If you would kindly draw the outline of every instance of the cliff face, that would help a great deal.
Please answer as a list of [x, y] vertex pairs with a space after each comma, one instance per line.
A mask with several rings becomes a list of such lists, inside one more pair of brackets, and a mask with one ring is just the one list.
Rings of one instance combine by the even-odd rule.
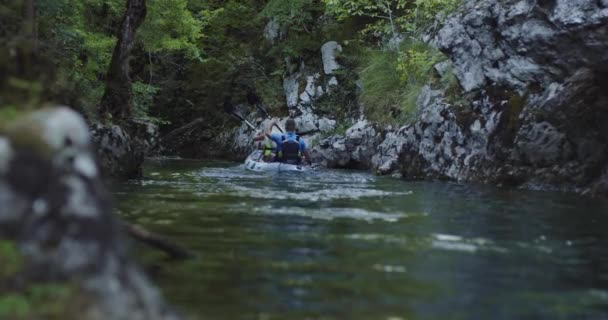
[[[430, 42], [449, 56], [453, 71], [462, 89], [459, 106], [449, 102], [456, 100], [445, 91], [428, 86], [424, 87], [418, 100], [418, 117], [412, 125], [383, 132], [383, 141], [376, 149], [368, 167], [382, 174], [400, 173], [407, 179], [439, 178], [461, 181], [472, 181], [537, 189], [549, 189], [608, 195], [608, 73], [608, 1], [574, 0], [535, 1], [529, 0], [479, 0], [466, 2], [458, 13], [448, 19], [445, 25]], [[321, 144], [316, 155], [330, 153], [331, 146]], [[331, 163], [325, 155], [318, 160]], [[438, 72], [446, 69], [437, 67]]]

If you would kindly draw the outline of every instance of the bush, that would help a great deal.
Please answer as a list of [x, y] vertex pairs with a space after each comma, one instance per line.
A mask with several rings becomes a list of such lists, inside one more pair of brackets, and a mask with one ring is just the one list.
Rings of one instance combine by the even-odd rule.
[[362, 88], [360, 99], [365, 108], [365, 115], [371, 120], [383, 124], [403, 125], [412, 121], [417, 108], [416, 104], [420, 90], [431, 79], [433, 66], [445, 58], [439, 51], [421, 42], [407, 42], [402, 44], [399, 52], [391, 51], [370, 51], [365, 66], [360, 73]]
[[401, 98], [402, 87], [399, 75], [396, 71], [397, 67], [397, 53], [392, 51], [370, 50], [367, 55], [367, 60], [364, 66], [360, 72], [360, 77], [362, 89], [359, 98], [364, 107], [364, 112], [367, 118], [373, 121], [381, 123], [393, 123], [396, 119], [394, 118], [397, 111]]

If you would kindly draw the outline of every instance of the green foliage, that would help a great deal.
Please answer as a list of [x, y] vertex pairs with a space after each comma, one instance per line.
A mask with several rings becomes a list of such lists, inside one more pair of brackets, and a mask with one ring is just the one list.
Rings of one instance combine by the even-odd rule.
[[203, 37], [202, 32], [204, 21], [211, 19], [214, 13], [209, 11], [202, 11], [197, 13], [198, 17], [197, 19], [188, 8], [188, 0], [166, 0], [162, 1], [148, 1], [148, 10], [146, 19], [138, 34], [142, 41], [146, 50], [151, 52], [170, 51], [184, 51], [190, 59], [201, 59], [201, 53], [198, 46], [198, 41]]
[[410, 83], [423, 84], [428, 80], [429, 74], [433, 66], [445, 58], [446, 57], [437, 50], [422, 42], [407, 42], [403, 45], [407, 48], [398, 54], [396, 70], [399, 74], [400, 80], [404, 83]]
[[370, 50], [367, 56], [367, 60], [364, 67], [360, 72], [360, 76], [362, 88], [360, 96], [360, 101], [364, 107], [366, 117], [371, 120], [382, 123], [391, 123], [395, 121], [395, 116], [398, 111], [402, 95], [402, 84], [399, 75], [396, 71], [397, 65], [397, 53], [391, 51], [379, 50]]
[[379, 123], [388, 124], [402, 125], [412, 121], [416, 111], [416, 104], [421, 88], [432, 79], [433, 66], [446, 58], [439, 51], [421, 42], [404, 42], [399, 52], [384, 50], [373, 50], [369, 52], [368, 59], [360, 73], [362, 88], [360, 100], [364, 105], [366, 117]]
[[455, 11], [462, 0], [415, 0], [411, 6], [404, 11], [404, 14], [397, 18], [396, 22], [405, 33], [416, 36], [435, 25], [435, 22], [441, 22], [451, 13]]
[[405, 8], [412, 0], [323, 0], [327, 8], [327, 12], [335, 16], [337, 19], [342, 20], [346, 19], [352, 16], [368, 16], [374, 18], [384, 18], [388, 14], [394, 11]]
[[318, 1], [308, 0], [269, 0], [267, 4], [260, 14], [263, 17], [269, 19], [274, 19], [281, 27], [299, 31], [304, 31], [310, 33], [310, 27], [308, 26], [315, 22], [315, 11], [320, 11], [322, 8], [318, 6]]
[[166, 122], [158, 118], [152, 117], [149, 114], [154, 102], [154, 99], [160, 88], [139, 81], [132, 83], [133, 101], [133, 106], [134, 108], [133, 113], [136, 118], [145, 119], [154, 123], [158, 123], [161, 124]]
[[324, 0], [328, 13], [342, 21], [354, 16], [363, 16], [372, 19], [360, 31], [365, 36], [380, 37], [384, 42], [390, 39], [405, 39], [400, 46], [386, 47], [380, 50], [369, 49], [365, 62], [360, 64], [360, 75], [362, 86], [360, 101], [364, 106], [366, 116], [373, 121], [401, 125], [413, 120], [416, 110], [416, 102], [421, 88], [432, 79], [432, 67], [445, 58], [440, 52], [417, 40], [424, 31], [436, 26], [436, 18], [444, 17], [455, 10], [460, 0], [399, 0], [395, 1], [381, 0]]
[[3, 261], [0, 265], [0, 279], [16, 275], [18, 271], [22, 269], [23, 262], [19, 253], [15, 245], [11, 242], [0, 240], [0, 261]]
[[0, 286], [0, 319], [38, 319], [61, 320], [75, 319], [79, 318], [76, 308], [85, 303], [85, 298], [78, 295], [77, 287], [71, 284], [51, 283], [30, 283], [22, 274], [25, 262], [14, 243], [6, 240], [0, 240]]
[[339, 20], [344, 20], [352, 16], [366, 16], [375, 20], [366, 26], [362, 31], [363, 34], [380, 34], [392, 38], [401, 35], [407, 38], [416, 38], [425, 30], [433, 26], [438, 16], [440, 21], [456, 9], [461, 0], [323, 0], [329, 14], [334, 16]]

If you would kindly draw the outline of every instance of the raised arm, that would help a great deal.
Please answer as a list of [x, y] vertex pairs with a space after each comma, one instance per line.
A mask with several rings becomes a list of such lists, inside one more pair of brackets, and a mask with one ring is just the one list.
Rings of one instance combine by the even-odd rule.
[[262, 141], [264, 140], [266, 136], [264, 131], [258, 130], [256, 133], [256, 134], [253, 139], [253, 141], [257, 142]]
[[265, 135], [270, 138], [272, 139], [272, 129], [275, 124], [277, 124], [278, 120], [279, 119], [273, 118], [267, 124], [266, 130], [265, 131]]

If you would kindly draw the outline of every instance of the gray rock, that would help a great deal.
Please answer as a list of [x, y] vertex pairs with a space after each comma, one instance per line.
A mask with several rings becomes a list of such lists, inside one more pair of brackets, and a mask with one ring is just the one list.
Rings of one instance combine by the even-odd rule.
[[264, 38], [268, 41], [273, 44], [275, 43], [282, 38], [281, 26], [280, 25], [275, 19], [271, 19], [266, 25], [264, 29]]
[[[608, 157], [608, 126], [608, 92], [606, 88], [608, 65], [608, 12], [605, 2], [584, 0], [539, 2], [531, 0], [480, 0], [464, 2], [461, 9], [447, 21], [431, 42], [447, 54], [451, 59], [434, 67], [440, 76], [452, 69], [464, 92], [458, 107], [450, 105], [444, 91], [425, 86], [420, 90], [415, 121], [395, 131], [389, 127], [381, 135], [368, 123], [360, 122], [341, 136], [333, 136], [323, 140], [313, 149], [314, 161], [330, 167], [370, 168], [380, 174], [399, 175], [408, 179], [444, 179], [479, 182], [536, 189], [557, 190], [605, 194]], [[332, 82], [330, 77], [327, 93]]]
[[319, 131], [324, 133], [332, 131], [336, 126], [336, 122], [337, 121], [326, 118], [320, 118], [318, 122], [318, 127]]
[[555, 164], [568, 158], [571, 152], [571, 150], [564, 134], [559, 132], [554, 126], [547, 122], [541, 122], [539, 123], [533, 123], [524, 125], [520, 130], [516, 139], [514, 152], [520, 161], [536, 166], [545, 166]]
[[297, 73], [284, 78], [283, 83], [284, 92], [286, 99], [287, 106], [292, 109], [298, 106], [299, 98], [299, 85], [298, 80], [301, 75]]
[[299, 134], [302, 135], [312, 134], [319, 131], [318, 122], [319, 124], [319, 118], [310, 108], [300, 107], [301, 115], [295, 118], [296, 123]]
[[112, 319], [116, 320], [139, 319], [179, 319], [163, 300], [159, 292], [147, 279], [127, 251], [126, 240], [122, 234], [120, 224], [112, 215], [109, 194], [100, 177], [87, 126], [81, 117], [65, 107], [36, 112], [15, 123], [0, 140], [0, 163], [8, 165], [9, 171], [0, 171], [0, 237], [14, 241], [27, 262], [27, 269], [37, 281], [69, 282], [77, 285], [81, 297], [88, 302], [82, 306], [80, 317], [84, 319]]
[[324, 72], [327, 76], [333, 74], [335, 70], [342, 68], [336, 61], [336, 57], [338, 53], [342, 52], [342, 47], [335, 41], [330, 41], [326, 43], [321, 47], [322, 58], [323, 62]]
[[579, 1], [557, 0], [554, 7], [529, 0], [482, 0], [465, 2], [459, 14], [454, 15], [439, 32], [434, 42], [445, 52], [449, 54], [454, 63], [455, 73], [466, 92], [482, 88], [488, 81], [523, 91], [529, 83], [534, 82], [545, 85], [565, 78], [567, 74], [582, 66], [604, 66], [608, 58], [604, 53], [608, 48], [608, 44], [599, 39], [606, 36], [603, 31], [608, 21], [608, 10], [601, 7], [598, 1], [583, 0]]
[[312, 149], [311, 154], [313, 162], [332, 168], [371, 169], [371, 161], [382, 138], [380, 132], [377, 132], [375, 126], [370, 124], [366, 121], [359, 121], [346, 131], [343, 137], [337, 136], [333, 136], [320, 141], [319, 144]]
[[105, 174], [112, 177], [123, 178], [134, 178], [142, 176], [141, 167], [144, 160], [144, 149], [140, 147], [136, 146], [136, 144], [129, 134], [121, 127], [117, 125], [103, 125], [99, 124], [92, 124], [90, 133], [92, 140], [96, 147], [100, 164]]
[[452, 67], [452, 64], [450, 60], [447, 60], [436, 64], [434, 67], [435, 70], [440, 77], [442, 77], [448, 72], [449, 72]]

